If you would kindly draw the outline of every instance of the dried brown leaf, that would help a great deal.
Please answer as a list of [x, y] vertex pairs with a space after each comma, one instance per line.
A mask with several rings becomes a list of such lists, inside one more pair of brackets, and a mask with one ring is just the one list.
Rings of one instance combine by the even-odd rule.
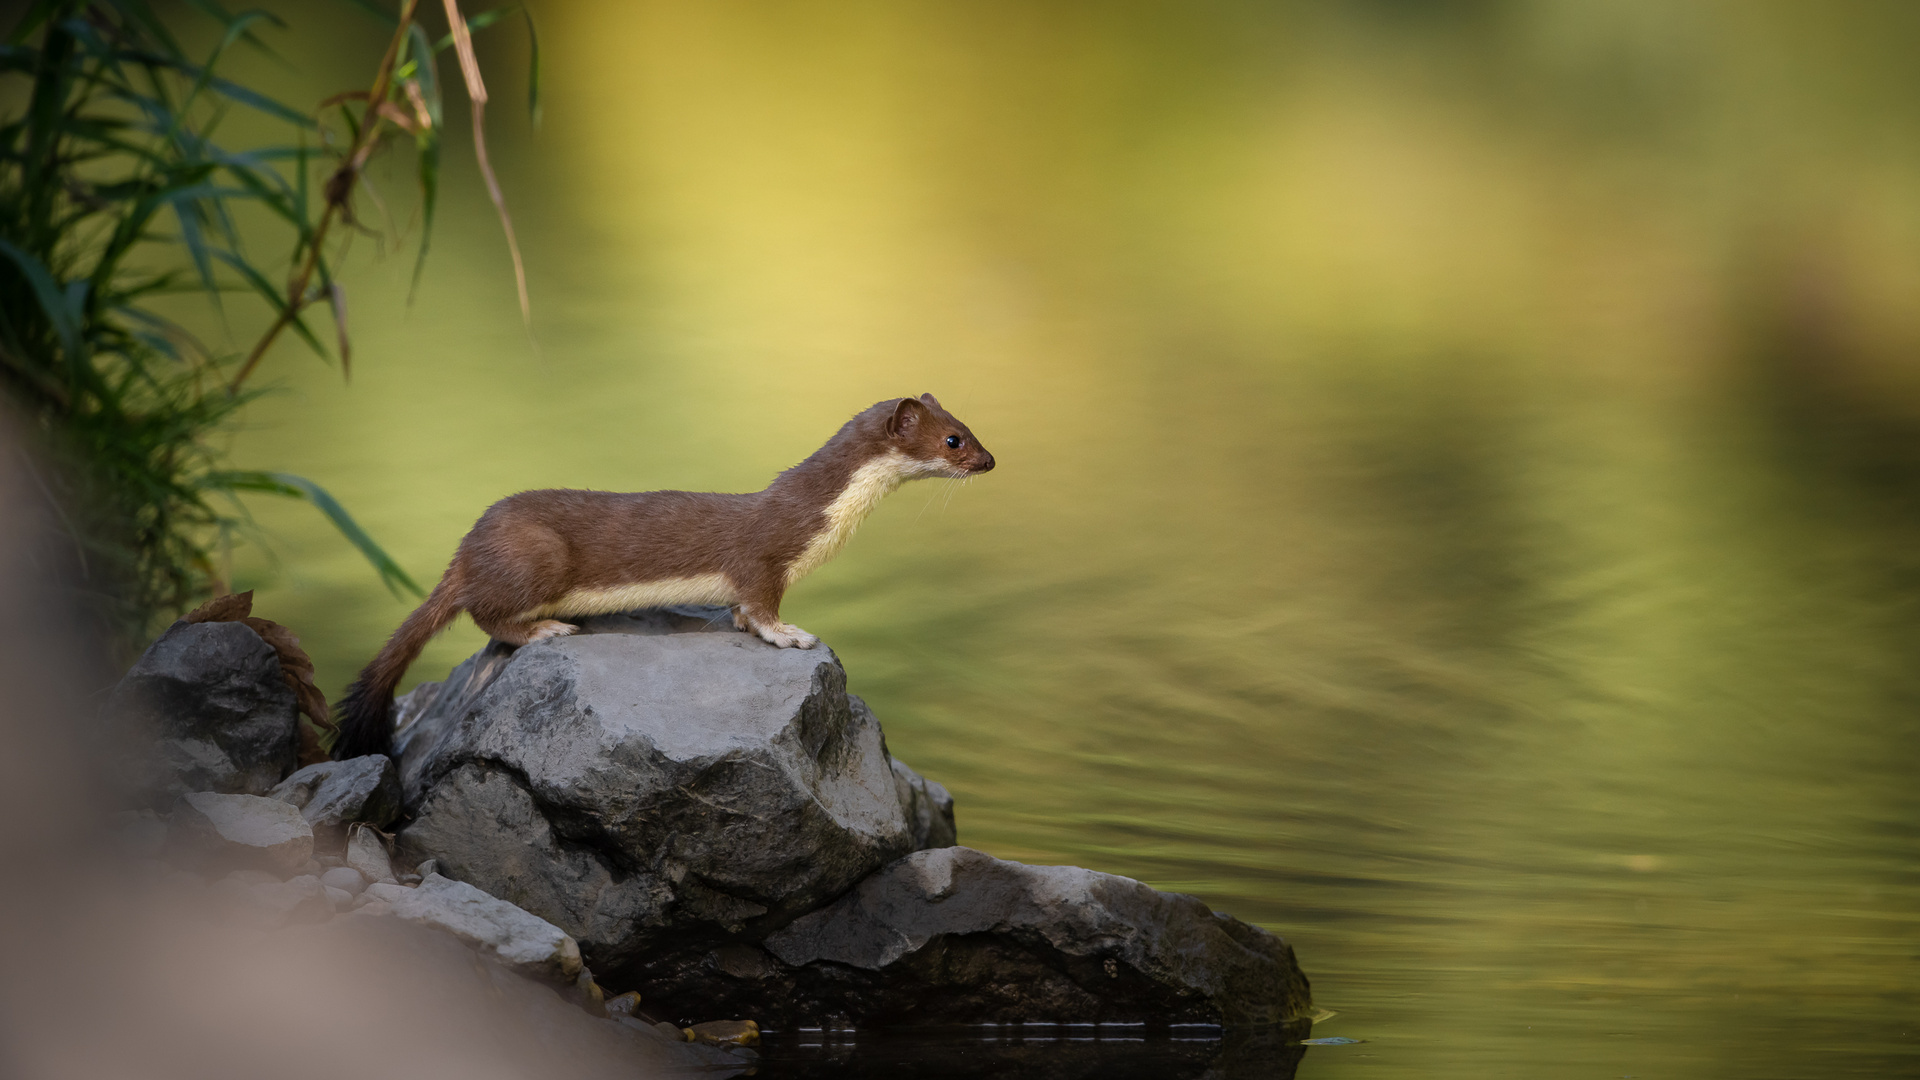
[[323, 742], [321, 733], [317, 727], [303, 717], [298, 729], [299, 746], [297, 767], [302, 768], [330, 760], [330, 755]]
[[432, 130], [433, 125], [432, 116], [418, 81], [410, 78], [403, 83], [405, 91], [415, 111], [416, 122], [419, 130], [424, 131]]
[[332, 106], [348, 101], [367, 101], [370, 96], [369, 92], [356, 90], [338, 93], [324, 99], [317, 105], [315, 110], [316, 114]]
[[420, 129], [415, 117], [391, 101], [381, 102], [378, 108], [380, 115], [409, 133], [417, 135]]
[[253, 599], [253, 590], [241, 593], [225, 595], [209, 601], [182, 617], [181, 622], [190, 623], [244, 621], [250, 616]]
[[246, 618], [244, 622], [274, 649], [280, 661], [283, 678], [295, 693], [300, 711], [324, 731], [334, 730], [325, 699], [315, 682], [313, 662], [288, 627], [260, 618]]

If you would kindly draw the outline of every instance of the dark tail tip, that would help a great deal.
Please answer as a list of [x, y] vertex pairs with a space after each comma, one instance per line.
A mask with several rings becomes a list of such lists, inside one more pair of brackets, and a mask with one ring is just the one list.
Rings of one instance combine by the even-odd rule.
[[382, 692], [369, 687], [364, 679], [354, 683], [339, 704], [336, 715], [339, 734], [332, 752], [334, 760], [342, 760], [374, 754], [391, 755], [393, 698], [390, 692]]

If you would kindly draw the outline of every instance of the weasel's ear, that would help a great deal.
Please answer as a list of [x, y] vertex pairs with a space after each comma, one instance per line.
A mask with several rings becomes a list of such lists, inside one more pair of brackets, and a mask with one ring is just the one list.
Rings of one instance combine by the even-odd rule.
[[886, 431], [889, 436], [898, 436], [910, 432], [927, 414], [926, 407], [918, 400], [911, 398], [902, 398], [886, 423]]
[[929, 393], [925, 393], [920, 396], [919, 400], [923, 403], [935, 409], [941, 409], [942, 407], [938, 401]]

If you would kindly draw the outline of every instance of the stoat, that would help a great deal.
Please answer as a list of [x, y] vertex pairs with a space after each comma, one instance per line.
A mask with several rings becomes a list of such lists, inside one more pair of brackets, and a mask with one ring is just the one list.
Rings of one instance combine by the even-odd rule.
[[779, 618], [784, 592], [837, 553], [880, 499], [907, 480], [926, 477], [965, 478], [994, 468], [994, 457], [932, 395], [880, 401], [849, 420], [823, 447], [754, 494], [660, 491], [629, 493], [555, 489], [517, 493], [491, 506], [462, 540], [448, 568], [423, 604], [408, 616], [347, 692], [341, 704], [336, 759], [391, 751], [393, 690], [426, 643], [463, 611], [496, 640], [517, 646], [576, 631], [565, 619], [670, 604], [728, 604], [736, 627], [781, 648], [812, 648], [818, 639]]

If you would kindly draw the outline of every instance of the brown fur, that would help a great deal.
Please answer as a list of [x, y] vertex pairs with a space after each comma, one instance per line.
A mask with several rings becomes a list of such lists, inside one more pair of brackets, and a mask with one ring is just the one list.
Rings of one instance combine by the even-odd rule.
[[493, 638], [515, 646], [575, 629], [564, 622], [527, 615], [583, 590], [603, 590], [719, 574], [730, 588], [735, 624], [783, 647], [810, 647], [815, 639], [778, 619], [791, 568], [832, 523], [829, 511], [865, 466], [901, 454], [912, 475], [965, 477], [994, 468], [994, 459], [964, 426], [930, 395], [879, 402], [851, 419], [820, 449], [757, 493], [731, 494], [666, 491], [627, 493], [556, 489], [521, 492], [492, 505], [463, 539], [448, 569], [425, 602], [406, 619], [342, 700], [337, 758], [391, 752], [392, 691], [426, 643], [463, 610]]

